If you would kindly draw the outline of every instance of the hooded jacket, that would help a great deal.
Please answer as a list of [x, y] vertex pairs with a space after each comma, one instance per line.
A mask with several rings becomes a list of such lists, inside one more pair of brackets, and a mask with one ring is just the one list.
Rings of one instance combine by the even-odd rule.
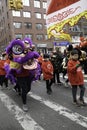
[[0, 75], [6, 75], [6, 72], [4, 66], [7, 62], [9, 64], [10, 61], [8, 60], [0, 60]]
[[77, 64], [81, 64], [79, 63], [81, 62], [73, 60], [69, 60], [67, 68], [68, 78], [72, 86], [73, 85], [83, 85], [84, 83], [84, 79], [82, 71], [82, 67], [81, 66], [77, 67], [76, 68]]
[[45, 60], [42, 62], [41, 69], [42, 67], [43, 76], [45, 80], [48, 80], [53, 78], [53, 66], [49, 60]]

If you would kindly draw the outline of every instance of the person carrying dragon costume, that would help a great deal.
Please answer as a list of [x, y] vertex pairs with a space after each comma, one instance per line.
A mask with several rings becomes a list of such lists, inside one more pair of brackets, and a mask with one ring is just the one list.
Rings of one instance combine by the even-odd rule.
[[25, 43], [25, 42], [21, 40], [17, 40], [19, 39], [15, 40], [11, 41], [11, 42], [6, 49], [6, 51], [10, 60], [10, 64], [6, 64], [5, 67], [5, 69], [7, 73], [7, 78], [9, 78], [13, 84], [16, 83], [16, 84], [21, 90], [21, 94], [23, 105], [23, 109], [26, 113], [28, 111], [27, 100], [27, 94], [31, 89], [31, 84], [35, 77], [36, 70], [38, 66], [38, 62], [34, 59], [39, 57], [39, 55], [36, 51], [32, 51], [31, 49], [32, 47], [32, 43], [27, 40], [29, 39], [25, 40], [28, 41], [29, 47], [27, 46], [26, 48]]

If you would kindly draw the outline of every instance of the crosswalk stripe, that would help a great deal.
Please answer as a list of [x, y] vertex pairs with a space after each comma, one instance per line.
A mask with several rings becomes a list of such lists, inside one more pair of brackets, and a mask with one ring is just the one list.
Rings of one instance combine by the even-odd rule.
[[86, 128], [87, 128], [87, 117], [80, 115], [79, 113], [73, 112], [69, 109], [59, 104], [45, 99], [41, 97], [34, 94], [35, 93], [30, 92], [29, 95], [31, 97], [36, 100], [41, 102], [43, 104], [57, 112], [58, 112], [58, 114], [62, 115], [73, 121], [82, 126]]
[[17, 105], [12, 99], [0, 90], [0, 99], [8, 110], [11, 112], [13, 112], [11, 113], [15, 115], [14, 116], [19, 123], [22, 127], [24, 130], [45, 130], [35, 122], [28, 113], [23, 112], [23, 110], [19, 107]]

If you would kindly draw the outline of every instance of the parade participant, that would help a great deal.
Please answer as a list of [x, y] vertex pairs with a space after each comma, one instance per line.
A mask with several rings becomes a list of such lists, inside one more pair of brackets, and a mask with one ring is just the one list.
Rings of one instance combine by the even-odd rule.
[[22, 57], [26, 56], [23, 54], [24, 50], [24, 48], [23, 44], [21, 40], [12, 40], [9, 44], [6, 49], [6, 54], [7, 52], [8, 57], [10, 60], [10, 64], [5, 64], [5, 67], [4, 67], [6, 71], [6, 77], [10, 79], [11, 83], [14, 83], [12, 84], [16, 83], [16, 80], [14, 76], [14, 71], [16, 71], [18, 73], [22, 72], [21, 71], [21, 64], [20, 64], [17, 62], [14, 61], [17, 60], [22, 56]]
[[54, 69], [53, 78], [53, 82], [56, 83], [56, 78], [57, 80], [57, 84], [61, 84], [60, 78], [60, 74], [62, 71], [62, 61], [63, 57], [62, 53], [58, 50], [56, 51], [54, 51], [52, 56], [51, 56], [50, 60], [52, 64]]
[[84, 72], [86, 75], [87, 73], [87, 38], [81, 37], [80, 38], [80, 43], [79, 47], [81, 51], [82, 55], [81, 53], [80, 61], [83, 66]]
[[8, 87], [8, 79], [4, 76], [6, 76], [6, 72], [4, 68], [4, 64], [7, 63], [11, 62], [8, 60], [8, 55], [7, 57], [6, 52], [3, 52], [2, 55], [2, 59], [0, 59], [0, 84], [2, 88], [4, 83], [6, 88]]
[[44, 79], [46, 82], [46, 84], [47, 94], [51, 94], [52, 92], [51, 86], [53, 82], [53, 66], [50, 61], [49, 59], [49, 55], [48, 54], [44, 54], [44, 59], [41, 66]]
[[[27, 52], [27, 54], [24, 59], [26, 59], [26, 57], [29, 58], [30, 60], [28, 60], [28, 62], [25, 63], [25, 64], [23, 65], [25, 69], [28, 69], [30, 73], [33, 73], [31, 75], [34, 74], [33, 78], [34, 77], [33, 80], [35, 81], [35, 80], [38, 80], [41, 74], [41, 68], [37, 58], [38, 59], [40, 55], [39, 54], [38, 52], [35, 51], [35, 46], [30, 38], [25, 38], [23, 39], [23, 44], [24, 44], [25, 50]], [[32, 69], [32, 67], [38, 66], [36, 67], [36, 69]], [[29, 65], [28, 67], [26, 63], [28, 63]], [[32, 56], [30, 57], [30, 55]], [[32, 65], [34, 65], [34, 66], [32, 66]], [[35, 65], [36, 62], [36, 65]], [[33, 64], [31, 65], [31, 64]], [[31, 54], [32, 54], [32, 55]], [[29, 56], [29, 57], [28, 56]], [[30, 66], [31, 65], [31, 66]], [[28, 69], [29, 68], [29, 69]]]
[[[78, 59], [79, 55], [78, 56], [78, 51], [75, 49], [74, 48], [71, 52], [71, 58], [68, 62], [67, 70], [68, 76], [69, 81], [72, 87], [72, 91], [73, 103], [79, 105], [77, 106], [81, 105], [85, 105], [84, 98], [85, 87], [84, 86], [84, 79], [82, 71], [82, 68], [80, 63]], [[78, 101], [77, 99], [77, 86], [79, 86], [80, 90], [80, 96]]]
[[31, 89], [31, 84], [32, 82], [35, 77], [36, 71], [38, 64], [35, 60], [33, 60], [36, 56], [37, 58], [37, 51], [36, 53], [32, 51], [27, 51], [24, 45], [23, 41], [19, 40], [13, 40], [7, 48], [8, 49], [6, 49], [10, 59], [10, 64], [6, 65], [5, 67], [7, 71], [7, 77], [10, 78], [11, 82], [13, 83], [17, 83], [17, 84], [21, 89], [21, 94], [23, 105], [23, 109], [24, 111], [28, 111], [27, 102], [27, 94]]
[[[43, 53], [39, 53], [40, 55], [38, 59], [38, 62], [40, 66], [40, 68], [44, 59], [43, 57]], [[39, 80], [43, 79], [43, 76], [42, 69], [40, 69], [40, 71]]]

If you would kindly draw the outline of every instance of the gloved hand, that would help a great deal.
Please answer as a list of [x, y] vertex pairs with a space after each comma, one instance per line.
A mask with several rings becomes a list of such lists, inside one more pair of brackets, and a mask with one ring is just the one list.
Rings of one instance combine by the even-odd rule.
[[76, 68], [80, 67], [82, 65], [80, 64], [76, 64]]

